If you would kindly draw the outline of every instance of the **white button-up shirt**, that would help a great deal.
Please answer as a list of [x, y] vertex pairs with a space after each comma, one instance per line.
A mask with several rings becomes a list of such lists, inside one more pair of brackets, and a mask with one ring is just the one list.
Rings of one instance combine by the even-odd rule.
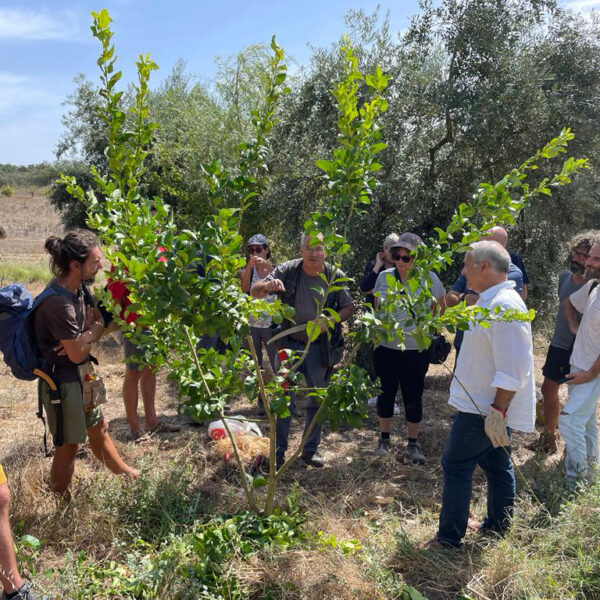
[[[535, 387], [531, 327], [529, 322], [511, 321], [509, 322], [493, 322], [488, 329], [474, 324], [465, 334], [458, 360], [454, 378], [451, 383], [449, 403], [461, 412], [487, 415], [494, 400], [497, 388], [516, 392], [509, 406], [507, 423], [509, 427], [525, 432], [534, 432], [535, 416]], [[498, 305], [505, 309], [516, 309], [522, 312], [527, 312], [525, 304], [510, 282], [506, 281], [491, 287], [480, 294], [477, 305], [494, 310]]]

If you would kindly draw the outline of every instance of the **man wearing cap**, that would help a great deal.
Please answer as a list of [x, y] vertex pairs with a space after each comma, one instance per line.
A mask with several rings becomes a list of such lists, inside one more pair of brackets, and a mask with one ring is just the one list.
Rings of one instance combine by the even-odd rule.
[[[379, 419], [380, 439], [373, 455], [380, 456], [387, 454], [390, 448], [390, 433], [396, 395], [399, 385], [402, 392], [408, 436], [407, 457], [412, 464], [424, 464], [426, 459], [418, 440], [419, 426], [422, 419], [422, 399], [425, 377], [429, 366], [428, 352], [419, 350], [416, 340], [410, 333], [415, 329], [415, 324], [408, 324], [409, 318], [405, 310], [395, 313], [399, 328], [404, 333], [402, 346], [399, 339], [383, 342], [374, 350], [373, 356], [376, 375], [380, 378], [382, 391], [377, 398], [377, 410]], [[422, 241], [418, 235], [409, 232], [401, 234], [397, 241], [391, 245], [390, 251], [395, 264], [393, 268], [382, 271], [378, 276], [374, 289], [376, 310], [385, 301], [390, 292], [390, 280], [395, 279], [402, 283], [408, 279], [414, 258], [412, 254], [415, 249]], [[429, 272], [432, 295], [438, 303], [443, 303], [445, 290], [435, 272]], [[404, 286], [403, 293], [409, 294], [420, 293], [420, 288], [413, 291]], [[428, 285], [423, 281], [420, 286]]]
[[[270, 293], [282, 294], [282, 301], [295, 309], [294, 323], [300, 326], [319, 317], [316, 311], [316, 301], [321, 301], [321, 295], [315, 290], [327, 288], [322, 276], [331, 279], [333, 267], [325, 262], [325, 249], [320, 237], [313, 241], [303, 233], [301, 237], [300, 252], [302, 258], [284, 262], [278, 266], [264, 279], [255, 283], [251, 289], [251, 293], [254, 297], [263, 298]], [[311, 343], [307, 355], [298, 370], [304, 374], [309, 388], [326, 388], [332, 375], [333, 366], [329, 352], [331, 346], [325, 335], [321, 335], [317, 340]], [[328, 294], [324, 306], [337, 311], [342, 322], [347, 320], [353, 313], [352, 299], [344, 287]], [[321, 436], [322, 424], [316, 423], [305, 445], [301, 458], [306, 464], [318, 467], [325, 465], [323, 459], [317, 452]], [[276, 437], [278, 469], [283, 463], [288, 445], [288, 436], [292, 417], [278, 418]], [[297, 352], [304, 352], [308, 340], [305, 330], [292, 333], [284, 342], [285, 347]], [[308, 398], [309, 403], [306, 409], [305, 431], [313, 419], [318, 409], [315, 399]], [[332, 335], [332, 340], [339, 340], [339, 350], [343, 341], [339, 327]], [[346, 277], [339, 269], [335, 274], [335, 278]], [[294, 403], [293, 394], [290, 401]]]

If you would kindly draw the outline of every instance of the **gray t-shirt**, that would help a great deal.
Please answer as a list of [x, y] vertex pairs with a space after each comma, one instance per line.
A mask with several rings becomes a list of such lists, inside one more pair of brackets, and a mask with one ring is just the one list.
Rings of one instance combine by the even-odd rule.
[[[575, 336], [571, 331], [565, 316], [559, 305], [555, 328], [551, 343], [552, 346], [565, 350], [571, 349]], [[582, 287], [582, 285], [574, 283], [572, 279], [572, 273], [568, 269], [559, 274], [558, 293], [559, 302], [561, 302]], [[578, 317], [580, 320], [581, 316], [578, 312]]]
[[[321, 296], [313, 288], [326, 289], [326, 284], [320, 276], [309, 276], [302, 270], [297, 281], [293, 305], [295, 310], [294, 322], [298, 326], [316, 318], [316, 302], [321, 300]], [[280, 279], [288, 289], [292, 283], [291, 279], [295, 278], [300, 261], [295, 260], [285, 262], [278, 266], [266, 277], [265, 281]], [[337, 302], [338, 310], [352, 304], [352, 298], [345, 287], [332, 293], [337, 295]], [[293, 338], [303, 341], [308, 339], [305, 332], [294, 333]], [[346, 277], [342, 270], [337, 270], [337, 277]], [[285, 293], [283, 299], [285, 302]]]
[[[419, 350], [415, 338], [408, 333], [415, 329], [415, 325], [406, 326], [404, 322], [408, 320], [406, 311], [402, 310], [394, 314], [404, 333], [404, 348], [407, 350]], [[374, 289], [374, 294], [380, 291], [379, 304], [384, 301], [389, 289], [387, 278], [389, 276], [393, 278], [395, 267], [383, 271], [379, 274]], [[434, 272], [430, 272], [429, 276], [432, 282], [432, 287], [431, 291], [435, 299], [445, 295], [445, 290], [442, 283]], [[381, 345], [387, 348], [394, 349], [400, 349], [398, 338], [391, 342], [383, 342]], [[421, 288], [417, 288], [416, 294], [419, 294]], [[405, 293], [411, 293], [408, 289]]]

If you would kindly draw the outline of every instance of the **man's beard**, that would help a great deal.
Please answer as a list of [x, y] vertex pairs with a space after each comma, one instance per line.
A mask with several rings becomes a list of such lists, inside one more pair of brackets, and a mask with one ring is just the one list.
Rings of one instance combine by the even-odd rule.
[[95, 280], [95, 275], [91, 275], [84, 279], [83, 282], [84, 285], [89, 286], [93, 284]]
[[586, 267], [584, 275], [587, 280], [596, 279], [600, 278], [600, 269], [591, 267]]
[[571, 261], [570, 265], [570, 269], [572, 273], [579, 275], [584, 273], [585, 271], [585, 266], [575, 261]]

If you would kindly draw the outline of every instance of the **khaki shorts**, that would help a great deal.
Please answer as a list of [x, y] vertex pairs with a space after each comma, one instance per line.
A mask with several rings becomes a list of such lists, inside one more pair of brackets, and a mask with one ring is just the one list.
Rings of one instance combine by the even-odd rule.
[[0, 485], [7, 483], [7, 479], [6, 475], [2, 466], [0, 464]]
[[[78, 381], [60, 384], [62, 400], [63, 434], [65, 443], [76, 444], [85, 442], [87, 435], [87, 429], [97, 425], [102, 422], [104, 418], [101, 409], [97, 407], [87, 412], [83, 410], [83, 398], [81, 385]], [[56, 434], [56, 410], [54, 405], [50, 404], [48, 384], [40, 379], [38, 391], [43, 403], [47, 418], [48, 428], [54, 437]]]

